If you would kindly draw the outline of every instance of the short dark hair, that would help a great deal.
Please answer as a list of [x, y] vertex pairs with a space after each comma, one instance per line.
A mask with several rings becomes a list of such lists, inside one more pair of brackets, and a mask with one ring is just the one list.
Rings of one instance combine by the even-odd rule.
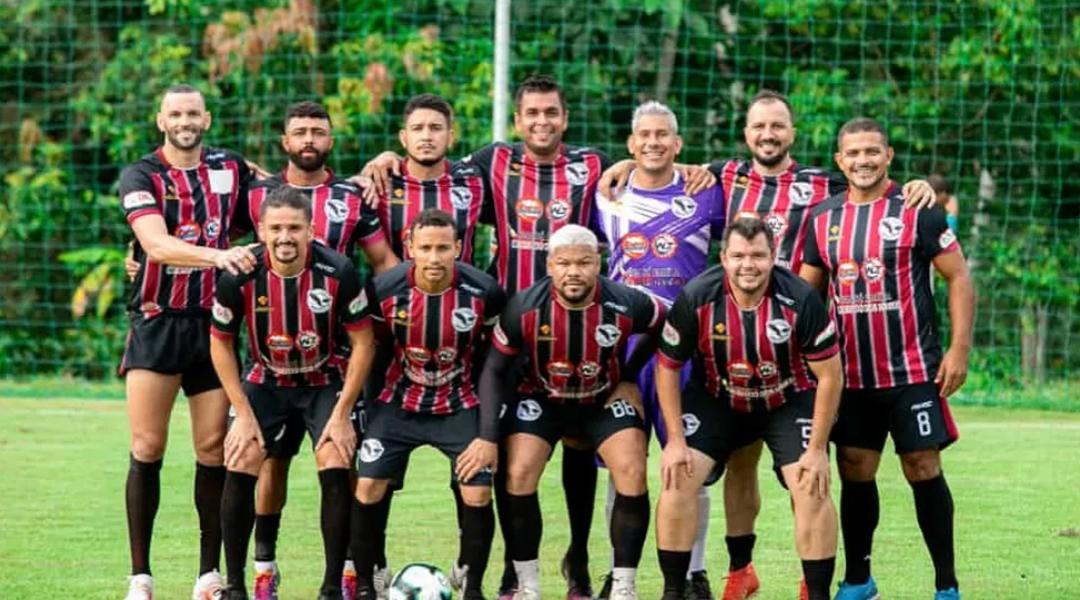
[[429, 93], [423, 93], [412, 97], [408, 100], [404, 108], [403, 115], [403, 122], [407, 121], [410, 115], [415, 111], [419, 109], [428, 109], [433, 110], [445, 116], [448, 124], [452, 123], [453, 117], [453, 109], [449, 102], [440, 96]]
[[194, 93], [203, 96], [202, 91], [189, 84], [176, 84], [169, 87], [164, 91], [163, 96], [171, 94], [185, 94]]
[[283, 131], [287, 132], [289, 123], [294, 118], [306, 118], [325, 119], [333, 126], [328, 112], [321, 104], [313, 101], [301, 101], [287, 106], [286, 114], [283, 123]]
[[928, 182], [929, 184], [936, 194], [944, 194], [951, 195], [953, 192], [953, 188], [951, 182], [943, 175], [939, 173], [933, 173], [928, 178]]
[[770, 89], [763, 88], [756, 93], [747, 106], [747, 113], [756, 104], [760, 102], [779, 102], [783, 104], [789, 113], [792, 123], [794, 123], [795, 117], [793, 109], [787, 97], [780, 93]]
[[871, 118], [865, 117], [857, 117], [845, 123], [840, 129], [837, 136], [837, 142], [839, 147], [840, 142], [845, 135], [866, 132], [875, 132], [881, 134], [885, 146], [889, 146], [889, 136], [884, 126], [879, 122]]
[[737, 234], [750, 242], [759, 235], [765, 235], [767, 243], [771, 254], [775, 252], [775, 238], [773, 232], [763, 220], [755, 216], [740, 216], [727, 225], [723, 234], [722, 241], [722, 247], [726, 250], [729, 244], [730, 237], [734, 234]]
[[456, 223], [453, 217], [447, 212], [437, 208], [427, 208], [419, 213], [414, 219], [410, 225], [409, 230], [411, 236], [417, 229], [423, 227], [449, 227], [453, 229], [455, 240], [457, 239], [457, 230]]
[[519, 108], [521, 103], [522, 97], [527, 93], [542, 93], [557, 92], [562, 109], [566, 111], [566, 103], [564, 91], [554, 79], [548, 75], [534, 74], [528, 77], [519, 84], [515, 92], [514, 99], [515, 109]]
[[304, 213], [307, 222], [311, 222], [312, 218], [312, 208], [310, 199], [304, 192], [297, 188], [287, 185], [282, 185], [269, 193], [260, 206], [260, 220], [264, 217], [267, 211], [271, 208], [280, 208], [285, 207], [300, 210]]

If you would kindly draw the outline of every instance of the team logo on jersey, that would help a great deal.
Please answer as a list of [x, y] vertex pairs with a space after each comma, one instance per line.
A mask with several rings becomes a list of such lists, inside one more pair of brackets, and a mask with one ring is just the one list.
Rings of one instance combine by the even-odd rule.
[[566, 219], [569, 217], [571, 210], [571, 205], [567, 200], [559, 198], [550, 201], [547, 208], [547, 214], [550, 221], [561, 221]]
[[473, 199], [472, 191], [467, 187], [461, 186], [451, 187], [450, 194], [450, 200], [453, 207], [458, 210], [466, 210], [471, 206]]
[[591, 361], [585, 361], [579, 365], [578, 370], [579, 375], [584, 378], [592, 378], [597, 376], [600, 371], [600, 366], [598, 363]]
[[942, 232], [938, 239], [940, 247], [944, 249], [948, 248], [957, 238], [955, 232], [950, 228]]
[[639, 259], [645, 257], [649, 249], [649, 240], [645, 235], [638, 233], [630, 233], [622, 237], [620, 245], [625, 256], [630, 259]]
[[668, 233], [663, 233], [656, 236], [652, 242], [652, 252], [657, 258], [666, 259], [670, 258], [675, 255], [679, 244], [678, 239]]
[[693, 216], [696, 211], [698, 206], [696, 201], [693, 198], [683, 195], [672, 198], [670, 210], [677, 218], [684, 219]]
[[226, 325], [232, 322], [234, 315], [230, 309], [221, 304], [215, 299], [212, 309], [212, 315], [215, 320], [222, 324]]
[[291, 349], [293, 344], [293, 340], [291, 336], [287, 334], [275, 334], [267, 336], [265, 342], [267, 347], [274, 351], [287, 351]]
[[671, 323], [666, 321], [662, 330], [662, 340], [671, 346], [678, 346], [681, 340], [681, 337], [678, 331]]
[[515, 208], [516, 212], [521, 219], [532, 221], [540, 219], [544, 214], [544, 205], [540, 200], [533, 198], [522, 198], [516, 204]]
[[829, 242], [835, 242], [839, 241], [841, 229], [839, 225], [833, 225], [829, 227], [828, 234], [826, 241]]
[[745, 175], [739, 175], [735, 181], [735, 187], [746, 187], [749, 182], [749, 178]]
[[904, 228], [904, 224], [901, 219], [894, 217], [884, 217], [878, 226], [878, 233], [884, 240], [891, 241], [896, 241], [900, 236]]
[[682, 416], [682, 423], [684, 431], [684, 436], [688, 437], [694, 435], [700, 427], [701, 423], [698, 417], [691, 413], [684, 413]]
[[774, 238], [781, 238], [787, 227], [787, 221], [782, 215], [775, 213], [771, 213], [765, 217], [764, 221], [767, 227], [772, 231]]
[[764, 361], [759, 364], [757, 370], [758, 374], [761, 379], [767, 379], [777, 375], [777, 366], [774, 362]]
[[297, 335], [296, 344], [300, 350], [307, 351], [311, 350], [318, 346], [320, 339], [319, 335], [313, 331], [302, 331]]
[[456, 331], [464, 333], [472, 330], [477, 320], [477, 316], [474, 310], [466, 307], [455, 309], [452, 313], [452, 326]]
[[457, 350], [452, 347], [442, 347], [437, 350], [436, 354], [436, 358], [439, 363], [443, 365], [448, 365], [454, 362], [457, 357]]
[[155, 198], [151, 192], [143, 190], [139, 190], [130, 192], [123, 197], [122, 205], [125, 210], [131, 210], [147, 206], [151, 206], [156, 204]]
[[193, 244], [197, 242], [201, 234], [201, 228], [196, 222], [187, 222], [178, 226], [176, 230], [176, 237], [186, 242]]
[[852, 285], [859, 279], [859, 264], [852, 260], [846, 260], [841, 262], [840, 262], [837, 268], [837, 279], [841, 285]]
[[162, 200], [169, 201], [179, 201], [179, 197], [175, 188], [171, 184], [167, 184], [165, 194]]
[[604, 324], [597, 327], [594, 333], [594, 339], [601, 347], [612, 347], [616, 345], [621, 335], [621, 331], [616, 325], [610, 324]]
[[372, 463], [378, 460], [383, 454], [385, 449], [380, 440], [373, 438], [367, 438], [362, 441], [359, 452], [359, 458], [361, 462], [368, 463]]
[[211, 218], [205, 222], [204, 231], [207, 241], [211, 241], [215, 240], [219, 237], [221, 230], [221, 224], [219, 220]]
[[878, 257], [871, 257], [866, 260], [863, 265], [862, 270], [864, 276], [868, 282], [875, 282], [879, 280], [884, 276], [885, 270], [883, 262]]
[[348, 207], [342, 199], [330, 198], [325, 202], [324, 210], [329, 221], [336, 223], [340, 223], [345, 221], [348, 215]]
[[723, 323], [717, 323], [714, 328], [715, 333], [718, 335], [724, 335], [726, 331], [726, 325]]
[[327, 313], [330, 309], [332, 301], [330, 294], [325, 289], [319, 288], [313, 288], [307, 292], [306, 300], [307, 306], [313, 313], [320, 314]]
[[351, 301], [348, 307], [349, 312], [354, 315], [359, 314], [368, 304], [368, 298], [367, 300], [366, 290], [361, 290], [358, 296]]
[[588, 167], [582, 163], [571, 163], [565, 166], [565, 174], [566, 178], [571, 185], [580, 186], [586, 183], [588, 176]]
[[405, 350], [405, 357], [412, 362], [422, 365], [428, 363], [431, 357], [430, 351], [426, 348], [419, 346], [408, 346]]
[[737, 380], [747, 380], [754, 376], [754, 370], [752, 365], [745, 361], [735, 361], [728, 364], [728, 373], [731, 378]]
[[789, 341], [791, 334], [791, 326], [789, 322], [783, 319], [771, 319], [766, 324], [766, 336], [773, 344], [779, 344]]
[[547, 364], [546, 369], [549, 375], [553, 377], [560, 377], [564, 378], [573, 376], [575, 370], [573, 364], [565, 361], [553, 361], [548, 363]]
[[792, 204], [805, 206], [811, 202], [813, 194], [813, 189], [810, 183], [806, 182], [793, 182], [789, 188], [788, 195], [788, 199]]
[[516, 411], [517, 420], [528, 422], [533, 422], [540, 418], [543, 411], [541, 406], [536, 400], [530, 399], [524, 399], [519, 402]]

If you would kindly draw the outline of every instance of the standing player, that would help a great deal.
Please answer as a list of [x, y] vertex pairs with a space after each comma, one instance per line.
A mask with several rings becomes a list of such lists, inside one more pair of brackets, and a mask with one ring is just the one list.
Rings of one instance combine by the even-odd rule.
[[485, 357], [490, 329], [505, 304], [505, 296], [493, 278], [470, 266], [455, 261], [462, 248], [452, 216], [438, 209], [426, 209], [413, 220], [407, 244], [412, 259], [375, 279], [376, 318], [380, 345], [393, 354], [382, 392], [368, 412], [368, 426], [360, 449], [352, 534], [353, 552], [358, 568], [358, 599], [376, 598], [373, 579], [378, 544], [384, 540], [388, 514], [378, 506], [392, 481], [403, 480], [411, 451], [428, 443], [449, 456], [464, 504], [459, 511], [461, 550], [451, 570], [451, 580], [464, 589], [463, 599], [483, 598], [481, 588], [494, 532], [494, 515], [491, 504], [491, 472], [496, 467], [499, 397], [488, 397], [480, 404], [475, 387], [476, 363]]
[[[601, 191], [596, 198], [595, 228], [610, 243], [609, 278], [650, 294], [666, 307], [670, 307], [679, 291], [706, 268], [711, 240], [720, 238], [723, 231], [724, 214], [722, 190], [715, 185], [693, 195], [685, 194], [683, 179], [675, 168], [675, 160], [682, 147], [676, 116], [668, 107], [657, 102], [647, 102], [636, 108], [632, 120], [632, 132], [626, 144], [635, 161], [626, 189], [613, 199], [606, 198]], [[712, 599], [704, 564], [704, 544], [707, 533], [709, 498], [703, 485], [698, 498], [699, 523], [689, 572], [691, 597]], [[656, 401], [654, 379], [655, 361], [651, 360], [636, 378], [647, 410], [645, 418], [655, 426], [662, 446], [666, 437]], [[609, 598], [611, 578], [607, 577], [599, 598]], [[615, 492], [609, 484], [609, 512]], [[684, 380], [690, 375], [688, 366], [682, 370]]]
[[[247, 599], [244, 572], [248, 543], [255, 520], [254, 499], [256, 480], [264, 459], [282, 439], [288, 424], [300, 418], [313, 441], [322, 497], [320, 520], [325, 552], [325, 567], [319, 600], [340, 600], [343, 563], [348, 545], [350, 480], [349, 468], [357, 442], [350, 416], [369, 370], [374, 353], [369, 319], [371, 290], [361, 288], [357, 272], [349, 260], [313, 240], [311, 201], [302, 191], [283, 185], [261, 201], [258, 236], [264, 245], [256, 250], [257, 269], [239, 276], [224, 274], [219, 282], [213, 312], [211, 355], [235, 414], [224, 444], [227, 473], [222, 501], [222, 519], [228, 575], [227, 600]], [[242, 384], [234, 342], [246, 320], [251, 360]], [[346, 353], [339, 340], [347, 334], [352, 353]]]
[[200, 525], [200, 567], [193, 593], [194, 600], [209, 600], [221, 591], [222, 582], [218, 571], [221, 543], [219, 507], [225, 474], [222, 451], [228, 402], [210, 362], [209, 323], [217, 268], [236, 273], [253, 269], [256, 263], [250, 251], [243, 247], [229, 248], [228, 233], [238, 211], [242, 214], [251, 174], [243, 158], [232, 152], [202, 146], [202, 138], [212, 122], [201, 93], [193, 87], [178, 84], [165, 91], [156, 119], [157, 127], [164, 135], [164, 145], [122, 171], [119, 188], [121, 204], [136, 239], [132, 256], [138, 265], [129, 305], [131, 324], [120, 371], [125, 378], [129, 422], [131, 430], [130, 463], [126, 485], [126, 503], [132, 570], [127, 600], [148, 600], [154, 596], [149, 557], [152, 532], [160, 495], [160, 474], [171, 412], [179, 389], [188, 396], [196, 458], [195, 503]]
[[[612, 598], [637, 599], [635, 577], [647, 531], [649, 508], [645, 469], [646, 440], [643, 421], [635, 407], [640, 405], [640, 393], [633, 379], [653, 354], [663, 314], [662, 304], [645, 294], [599, 276], [600, 260], [596, 235], [579, 225], [566, 225], [551, 236], [547, 264], [550, 275], [512, 298], [495, 331], [494, 344], [480, 382], [483, 401], [514, 397], [507, 407], [503, 428], [506, 450], [507, 491], [506, 506], [512, 531], [510, 550], [519, 585], [514, 600], [539, 599], [539, 552], [542, 524], [536, 486], [555, 443], [568, 434], [586, 441], [597, 450], [609, 469], [617, 491], [610, 525], [614, 559]], [[525, 382], [515, 395], [512, 383], [515, 360], [522, 353], [528, 368]], [[629, 358], [625, 358], [626, 345], [632, 334], [644, 335]]]
[[[958, 436], [945, 401], [966, 379], [974, 311], [974, 291], [963, 254], [941, 208], [907, 210], [887, 171], [894, 154], [883, 126], [871, 119], [860, 118], [848, 122], [839, 130], [836, 160], [851, 185], [846, 194], [835, 196], [814, 210], [801, 275], [821, 291], [828, 287], [840, 331], [845, 373], [845, 388], [834, 432], [841, 480], [841, 518], [847, 569], [836, 600], [865, 600], [879, 597], [870, 569], [872, 538], [879, 519], [879, 500], [875, 477], [886, 437], [891, 434], [905, 475], [913, 490], [917, 519], [934, 565], [937, 600], [959, 598], [953, 555], [953, 502], [941, 469], [940, 451]], [[931, 266], [947, 280], [951, 338], [948, 352], [942, 354], [932, 289]]]

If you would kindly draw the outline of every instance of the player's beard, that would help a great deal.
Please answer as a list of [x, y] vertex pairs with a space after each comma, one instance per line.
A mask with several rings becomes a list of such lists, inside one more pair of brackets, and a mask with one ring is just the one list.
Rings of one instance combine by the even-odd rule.
[[790, 144], [785, 146], [778, 142], [779, 149], [773, 156], [763, 156], [754, 149], [752, 150], [752, 154], [755, 161], [765, 167], [769, 167], [770, 168], [778, 165], [789, 155], [790, 149]]
[[[305, 148], [298, 152], [289, 154], [290, 162], [300, 169], [306, 172], [314, 172], [320, 170], [324, 165], [328, 157], [328, 153], [321, 152], [313, 148]], [[304, 152], [308, 150], [314, 151], [314, 155], [305, 155]]]
[[[285, 264], [290, 264], [296, 261], [299, 257], [299, 246], [293, 243], [287, 242], [285, 243], [276, 243], [273, 245], [274, 257], [276, 261]], [[292, 253], [288, 254], [284, 257], [279, 253], [279, 249], [283, 249], [285, 248], [292, 248]]]
[[738, 270], [731, 280], [731, 285], [735, 287], [743, 293], [751, 296], [759, 292], [764, 289], [768, 282], [768, 273], [762, 274], [760, 271], [754, 275], [758, 278], [758, 282], [753, 288], [745, 286], [740, 279]]
[[414, 155], [409, 154], [409, 158], [416, 163], [425, 167], [431, 167], [436, 165], [442, 162], [445, 158], [445, 152], [444, 154], [431, 158], [420, 158]]
[[201, 145], [204, 132], [202, 128], [196, 127], [191, 128], [183, 128], [182, 131], [192, 133], [192, 140], [188, 143], [184, 143], [174, 134], [172, 130], [165, 132], [170, 145], [179, 150], [186, 151], [194, 149]]
[[595, 287], [595, 281], [594, 284], [590, 286], [586, 286], [583, 284], [578, 284], [581, 288], [582, 292], [571, 295], [566, 289], [566, 285], [559, 286], [556, 290], [560, 298], [567, 304], [576, 305], [581, 303], [591, 295]]

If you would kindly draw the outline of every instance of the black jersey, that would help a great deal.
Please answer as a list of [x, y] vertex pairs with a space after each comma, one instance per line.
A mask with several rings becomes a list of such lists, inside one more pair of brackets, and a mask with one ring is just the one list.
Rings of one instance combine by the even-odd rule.
[[[123, 169], [120, 177], [119, 192], [122, 207], [129, 224], [146, 215], [162, 216], [169, 234], [193, 245], [224, 249], [229, 247], [228, 233], [235, 217], [245, 213], [244, 203], [253, 176], [242, 156], [227, 150], [204, 147], [199, 165], [185, 169], [170, 166], [160, 148]], [[215, 273], [212, 267], [203, 268], [170, 266], [153, 262], [136, 239], [133, 258], [139, 265], [128, 306], [129, 310], [150, 318], [169, 311], [205, 312], [210, 310], [214, 296]]]
[[407, 261], [376, 277], [374, 281], [377, 303], [375, 314], [379, 343], [392, 350], [393, 357], [379, 401], [386, 403], [399, 400], [404, 411], [435, 414], [448, 414], [478, 405], [475, 377], [478, 362], [483, 360], [490, 330], [505, 304], [505, 295], [494, 279], [476, 268], [460, 262], [455, 264], [452, 285], [439, 294], [428, 294], [415, 285], [414, 263]]
[[715, 266], [693, 279], [679, 295], [669, 312], [661, 337], [659, 360], [666, 366], [678, 370], [686, 361], [692, 361], [692, 378], [703, 383], [709, 393], [719, 398], [727, 397], [735, 410], [750, 411], [756, 407], [772, 409], [782, 405], [796, 393], [815, 388], [816, 382], [806, 362], [826, 359], [838, 353], [836, 327], [820, 298], [808, 284], [783, 267], [773, 267], [767, 291], [761, 302], [754, 309], [742, 309], [732, 295], [723, 267]]
[[522, 391], [544, 392], [553, 400], [576, 399], [582, 403], [602, 401], [598, 396], [612, 389], [622, 379], [627, 342], [632, 334], [657, 334], [663, 321], [664, 309], [657, 299], [645, 293], [601, 277], [594, 288], [591, 302], [587, 307], [572, 309], [566, 307], [556, 299], [557, 294], [550, 278], [545, 277], [528, 289], [512, 297], [500, 319], [493, 336], [494, 346], [506, 355], [516, 355], [524, 351], [528, 364]]
[[259, 265], [250, 273], [235, 276], [225, 272], [219, 279], [212, 314], [212, 335], [231, 340], [239, 334], [242, 321], [246, 321], [250, 349], [249, 364], [245, 377], [249, 382], [283, 387], [335, 385], [343, 380], [348, 358], [340, 343], [345, 331], [371, 325], [373, 287], [361, 287], [355, 267], [348, 259], [314, 242], [309, 246], [306, 268], [294, 277], [283, 277], [272, 271], [266, 248], [261, 246], [254, 251]]

